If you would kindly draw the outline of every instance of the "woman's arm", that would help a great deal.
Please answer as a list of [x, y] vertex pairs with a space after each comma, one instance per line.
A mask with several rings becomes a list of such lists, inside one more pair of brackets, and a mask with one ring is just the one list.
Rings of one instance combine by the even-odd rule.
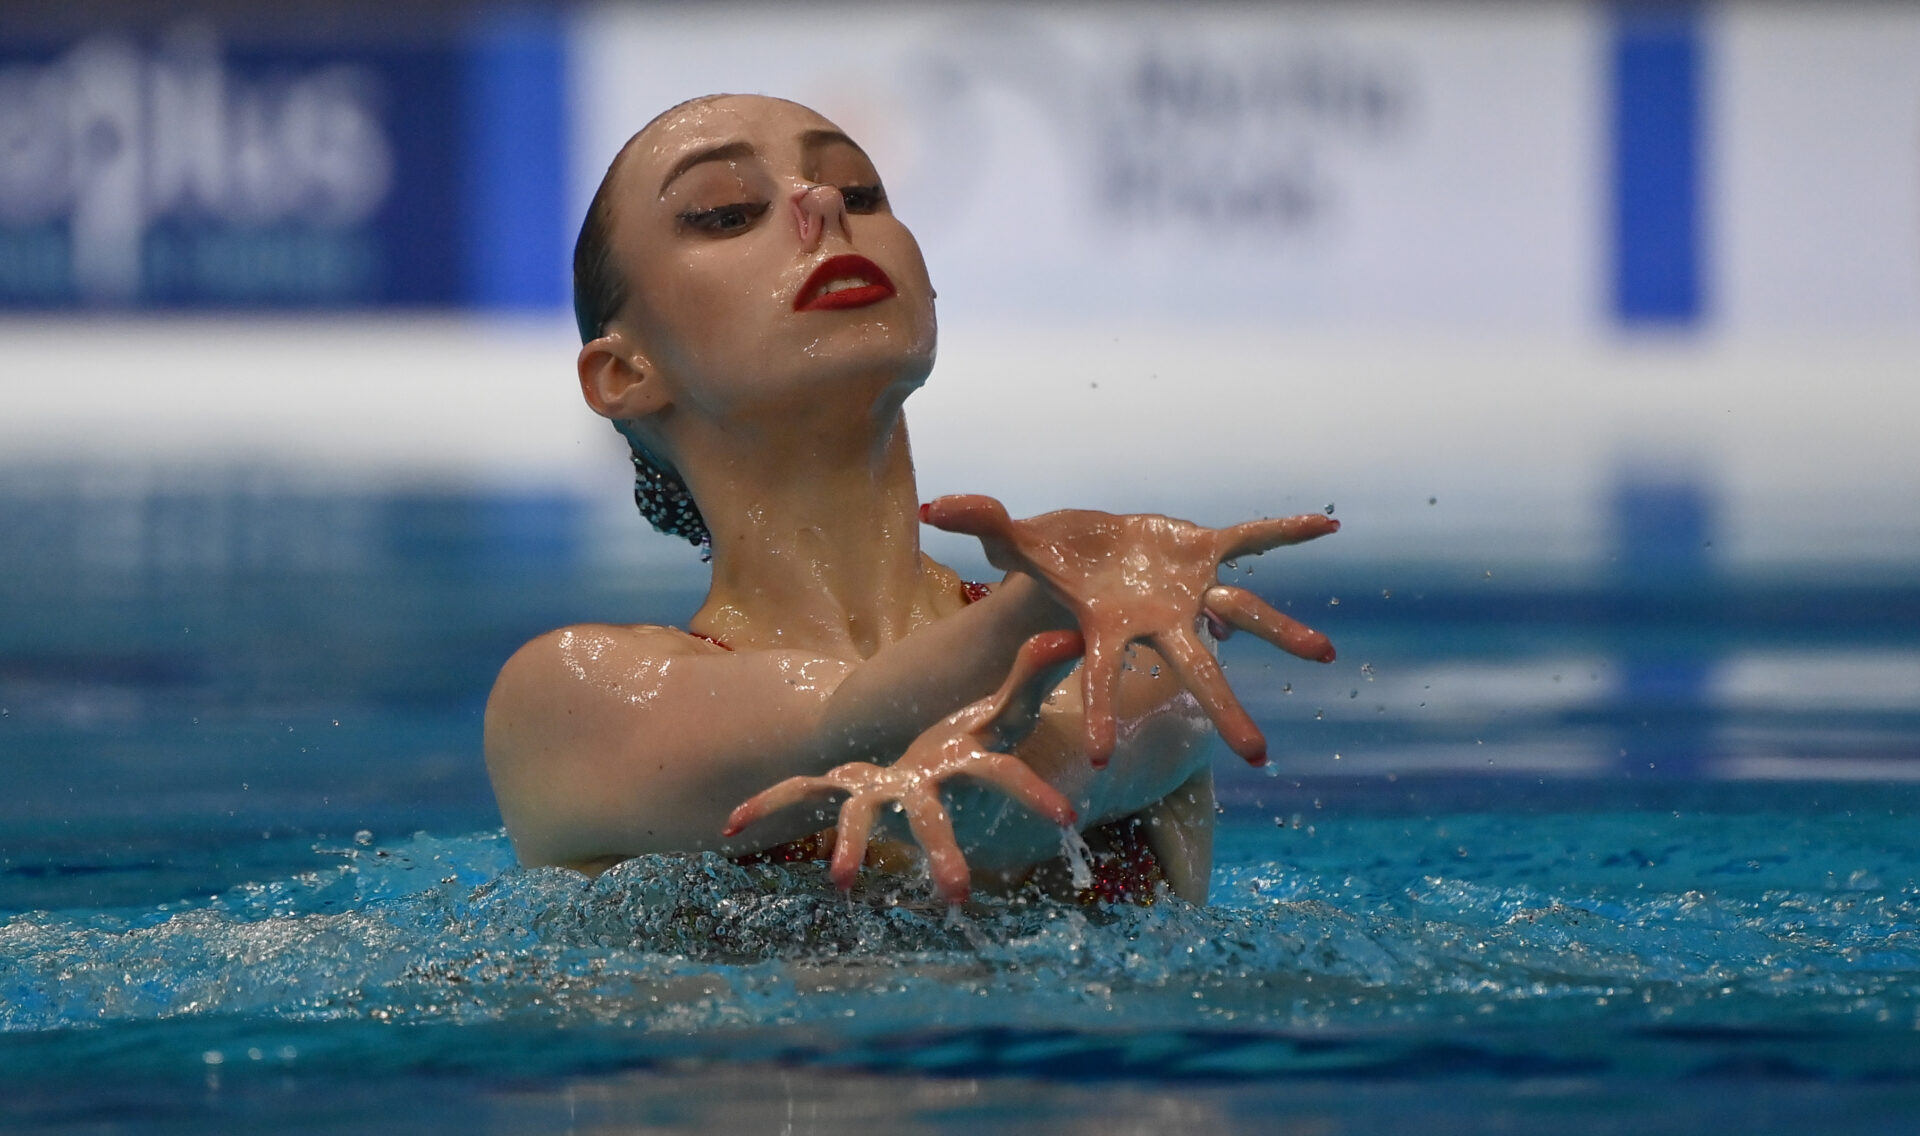
[[[946, 497], [921, 507], [923, 521], [980, 537], [990, 563], [1046, 581], [1048, 593], [1072, 612], [1085, 642], [1080, 706], [1053, 716], [1077, 722], [1083, 746], [1063, 745], [1045, 715], [1020, 754], [1057, 792], [1075, 784], [1086, 788], [1076, 812], [1100, 817], [1084, 800], [1130, 800], [1163, 835], [1155, 842], [1177, 893], [1203, 901], [1211, 859], [1212, 782], [1198, 768], [1147, 797], [1112, 791], [1119, 783], [1137, 791], [1142, 774], [1165, 773], [1193, 749], [1190, 738], [1143, 746], [1138, 727], [1130, 742], [1132, 777], [1107, 777], [1101, 773], [1121, 747], [1127, 694], [1149, 684], [1129, 677], [1136, 656], [1147, 654], [1155, 677], [1164, 664], [1186, 691], [1184, 699], [1155, 698], [1153, 706], [1201, 705], [1230, 747], [1254, 765], [1267, 763], [1266, 738], [1237, 699], [1202, 636], [1203, 624], [1221, 634], [1244, 629], [1303, 659], [1331, 662], [1335, 653], [1325, 636], [1292, 620], [1249, 592], [1219, 583], [1218, 568], [1224, 560], [1326, 535], [1339, 527], [1328, 517], [1309, 515], [1211, 529], [1166, 516], [1064, 510], [1016, 522], [992, 497]], [[742, 805], [729, 832], [762, 819], [776, 803], [795, 804], [832, 789], [851, 790], [850, 811], [870, 796], [890, 794], [939, 823], [914, 822], [913, 833], [935, 865], [945, 865], [940, 887], [950, 898], [964, 894], [965, 861], [945, 811], [924, 782], [959, 774], [965, 764], [931, 757], [965, 741], [977, 761], [989, 756], [974, 740], [953, 737], [957, 717], [911, 742], [909, 769], [893, 770], [867, 763], [849, 764], [830, 777], [800, 777], [780, 783]], [[1037, 839], [1029, 817], [988, 849], [997, 858], [1031, 855]], [[865, 847], [867, 823], [843, 829], [835, 855], [836, 877], [846, 886], [850, 846]], [[1063, 816], [1064, 799], [1054, 795], [1051, 812]], [[1073, 759], [1084, 754], [1088, 769]]]
[[729, 811], [741, 800], [788, 776], [817, 774], [850, 759], [890, 762], [922, 731], [959, 706], [984, 696], [1001, 682], [1022, 642], [1037, 632], [1071, 624], [1031, 578], [1015, 574], [983, 600], [924, 627], [857, 664], [797, 651], [725, 651], [668, 628], [585, 625], [549, 633], [526, 645], [505, 665], [487, 705], [485, 754], [503, 815], [523, 863], [595, 865], [650, 851], [715, 849], [731, 853], [756, 850], [815, 831], [827, 821], [816, 808], [775, 817], [732, 841], [719, 837]]

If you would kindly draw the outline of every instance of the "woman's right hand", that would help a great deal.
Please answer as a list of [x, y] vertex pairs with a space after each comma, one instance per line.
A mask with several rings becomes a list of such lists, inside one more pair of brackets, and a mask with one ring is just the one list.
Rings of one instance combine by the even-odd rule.
[[995, 692], [952, 713], [920, 734], [893, 765], [849, 761], [820, 776], [793, 776], [758, 793], [734, 809], [720, 835], [731, 838], [762, 818], [824, 795], [847, 793], [839, 811], [829, 875], [842, 890], [850, 889], [861, 866], [880, 807], [897, 802], [923, 851], [936, 889], [949, 903], [960, 903], [969, 895], [970, 873], [940, 791], [952, 777], [967, 777], [993, 786], [1055, 824], [1070, 827], [1077, 818], [1071, 803], [1016, 756], [1001, 751], [1030, 727], [1040, 700], [1084, 647], [1080, 635], [1064, 630], [1035, 635], [1022, 646], [1006, 679]]
[[1063, 510], [1015, 521], [999, 501], [982, 495], [945, 496], [921, 507], [922, 520], [941, 529], [977, 536], [995, 567], [1034, 575], [1077, 617], [1086, 642], [1084, 677], [1086, 752], [1095, 768], [1106, 765], [1118, 738], [1114, 702], [1129, 645], [1144, 640], [1160, 652], [1183, 684], [1202, 705], [1231, 749], [1254, 765], [1266, 762], [1265, 737], [1234, 695], [1214, 657], [1197, 635], [1200, 621], [1249, 632], [1298, 657], [1325, 663], [1334, 659], [1329, 639], [1283, 614], [1252, 593], [1218, 582], [1221, 561], [1313, 539], [1339, 530], [1339, 522], [1319, 514], [1255, 521], [1216, 530], [1158, 514], [1118, 515], [1089, 510]]

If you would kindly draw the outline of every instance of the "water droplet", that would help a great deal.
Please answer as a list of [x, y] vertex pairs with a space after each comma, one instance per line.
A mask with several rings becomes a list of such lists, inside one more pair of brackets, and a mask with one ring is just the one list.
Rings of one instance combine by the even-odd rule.
[[1325, 514], [1331, 516], [1335, 513], [1335, 503], [1329, 502], [1325, 507]]
[[1282, 693], [1289, 695], [1293, 693], [1293, 689], [1290, 683], [1291, 682], [1283, 684]]
[[1315, 720], [1322, 720], [1324, 717], [1324, 712], [1320, 709], [1315, 709], [1314, 716]]
[[353, 838], [355, 843], [362, 846], [367, 846], [372, 844], [373, 840], [373, 835], [370, 830], [363, 829], [356, 832]]
[[1437, 497], [1430, 496], [1426, 502], [1431, 506], [1437, 504]]
[[1329, 606], [1339, 606], [1340, 602], [1339, 598], [1337, 597], [1331, 597], [1329, 601]]
[[1374, 669], [1370, 662], [1363, 662], [1359, 669], [1361, 674], [1366, 677], [1367, 681], [1373, 681], [1374, 675]]
[[1391, 599], [1391, 593], [1390, 589], [1383, 589], [1381, 594], [1383, 599]]

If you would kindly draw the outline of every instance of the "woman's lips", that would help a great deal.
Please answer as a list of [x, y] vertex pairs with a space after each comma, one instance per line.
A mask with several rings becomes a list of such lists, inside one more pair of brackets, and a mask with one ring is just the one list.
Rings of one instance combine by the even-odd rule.
[[893, 296], [896, 289], [881, 268], [865, 257], [852, 254], [842, 254], [829, 258], [810, 275], [796, 297], [794, 309], [798, 311], [833, 310], [862, 307]]

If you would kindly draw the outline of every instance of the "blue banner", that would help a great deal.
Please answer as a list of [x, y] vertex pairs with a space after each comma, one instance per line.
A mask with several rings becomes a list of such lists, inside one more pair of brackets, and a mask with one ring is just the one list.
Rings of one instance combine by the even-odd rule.
[[397, 42], [225, 41], [212, 25], [186, 23], [148, 37], [109, 32], [51, 45], [0, 44], [0, 306], [20, 308], [94, 307], [328, 309], [380, 306], [563, 306], [565, 299], [563, 55], [557, 18], [520, 18]]
[[1701, 12], [1691, 4], [1652, 4], [1627, 2], [1615, 7], [1609, 52], [1611, 108], [1612, 299], [1615, 318], [1627, 325], [1689, 325], [1701, 320], [1704, 233], [1702, 176], [1704, 53]]

